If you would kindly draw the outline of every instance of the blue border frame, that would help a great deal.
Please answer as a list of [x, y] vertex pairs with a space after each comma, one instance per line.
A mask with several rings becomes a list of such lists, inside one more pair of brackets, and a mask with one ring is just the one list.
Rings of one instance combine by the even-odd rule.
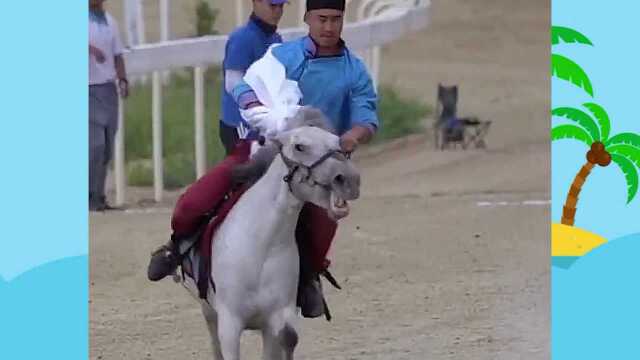
[[87, 106], [88, 62], [87, 49], [87, 5], [73, 1], [2, 1], [0, 5], [0, 32], [3, 42], [2, 61], [3, 75], [0, 93], [0, 161], [2, 165], [0, 215], [3, 224], [2, 247], [0, 254], [0, 359], [88, 359], [88, 226], [87, 203]]
[[[640, 321], [640, 289], [637, 285], [640, 271], [636, 265], [640, 247], [640, 195], [627, 205], [627, 186], [624, 175], [614, 163], [607, 167], [596, 166], [586, 180], [579, 197], [575, 226], [602, 236], [608, 241], [581, 257], [552, 259], [552, 359], [640, 359], [640, 349], [637, 345], [637, 325]], [[594, 91], [592, 98], [578, 87], [554, 77], [552, 81], [552, 108], [568, 106], [582, 109], [582, 104], [593, 101], [606, 109], [610, 118], [612, 134], [626, 132], [640, 134], [640, 120], [637, 115], [638, 92], [636, 86], [640, 81], [640, 72], [637, 67], [640, 50], [636, 40], [640, 30], [637, 15], [640, 11], [640, 3], [620, 1], [607, 3], [563, 0], [552, 1], [552, 25], [568, 27], [578, 31], [591, 40], [593, 46], [565, 43], [552, 46], [552, 52], [564, 55], [577, 63], [590, 78]], [[556, 140], [552, 146], [552, 223], [559, 223], [567, 191], [581, 166], [586, 162], [585, 155], [588, 147], [575, 140]], [[552, 117], [552, 126], [562, 123], [572, 123], [564, 118]]]

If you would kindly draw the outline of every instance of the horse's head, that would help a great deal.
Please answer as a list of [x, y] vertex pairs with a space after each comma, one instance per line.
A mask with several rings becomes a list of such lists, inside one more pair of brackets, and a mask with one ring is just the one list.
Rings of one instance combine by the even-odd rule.
[[337, 220], [349, 214], [348, 201], [359, 198], [360, 177], [358, 172], [347, 155], [341, 152], [338, 137], [334, 133], [321, 111], [310, 107], [302, 107], [293, 118], [287, 120], [287, 126], [285, 130], [273, 139], [269, 139], [252, 157], [247, 164], [240, 165], [235, 168], [232, 175], [235, 182], [252, 184], [262, 177], [267, 171], [274, 159], [280, 155], [288, 169], [288, 173], [285, 179], [293, 195], [301, 201], [313, 203], [326, 209], [331, 217]]
[[289, 171], [285, 179], [293, 195], [301, 201], [313, 203], [326, 209], [331, 217], [336, 220], [347, 216], [349, 212], [348, 201], [359, 198], [360, 175], [347, 154], [343, 153], [340, 148], [339, 137], [319, 127], [306, 125], [289, 130], [279, 135], [275, 140], [280, 150], [280, 154]]

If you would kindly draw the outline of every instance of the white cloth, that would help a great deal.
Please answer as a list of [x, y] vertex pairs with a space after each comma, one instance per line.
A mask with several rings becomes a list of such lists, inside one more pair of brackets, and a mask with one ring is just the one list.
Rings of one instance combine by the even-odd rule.
[[298, 103], [303, 96], [296, 81], [286, 79], [286, 72], [284, 67], [271, 53], [272, 49], [281, 44], [273, 44], [262, 58], [251, 65], [245, 74], [243, 79], [252, 89], [258, 99], [264, 106], [240, 111], [243, 118], [252, 126], [259, 128], [268, 136], [274, 135], [280, 132], [285, 128], [287, 118], [293, 117], [299, 109]]
[[105, 55], [105, 62], [99, 63], [93, 54], [89, 54], [89, 84], [91, 85], [112, 82], [116, 79], [116, 73], [114, 56], [123, 54], [123, 50], [120, 38], [117, 24], [113, 17], [107, 13], [106, 16], [107, 20], [107, 24], [99, 24], [93, 21], [89, 20], [89, 44], [99, 49]]

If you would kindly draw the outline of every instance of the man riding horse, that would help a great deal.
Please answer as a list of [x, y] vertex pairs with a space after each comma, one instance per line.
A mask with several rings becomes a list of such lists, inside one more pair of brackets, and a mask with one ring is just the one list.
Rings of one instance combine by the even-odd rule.
[[[341, 38], [344, 20], [345, 0], [307, 0], [304, 20], [309, 27], [309, 35], [271, 48], [272, 55], [284, 66], [287, 79], [296, 81], [302, 93], [301, 105], [307, 105], [320, 109], [340, 137], [340, 146], [344, 152], [351, 153], [361, 144], [369, 142], [378, 129], [377, 105], [377, 95], [368, 72], [363, 62], [352, 53]], [[247, 159], [233, 153], [188, 188], [178, 201], [172, 217], [172, 227], [173, 233], [171, 241], [153, 253], [148, 269], [149, 280], [157, 281], [174, 272], [180, 261], [178, 246], [181, 240], [192, 235], [204, 215], [220, 202], [231, 188], [231, 169]], [[301, 308], [303, 316], [313, 318], [323, 315], [328, 311], [323, 297], [319, 274], [326, 274], [330, 262], [325, 258], [337, 229], [337, 219], [330, 218], [325, 210], [308, 202], [300, 214], [296, 232], [296, 236], [300, 257], [300, 280], [298, 290], [298, 304]], [[251, 87], [240, 79], [230, 93], [238, 105], [243, 119], [254, 129], [265, 129], [272, 118], [269, 109], [262, 104]], [[257, 140], [256, 132], [252, 131], [245, 136], [246, 141]], [[241, 141], [237, 148], [244, 146]]]

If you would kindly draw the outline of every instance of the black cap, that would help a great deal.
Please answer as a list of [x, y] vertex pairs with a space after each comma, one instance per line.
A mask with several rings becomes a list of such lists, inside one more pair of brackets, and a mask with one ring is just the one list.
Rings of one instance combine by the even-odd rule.
[[345, 10], [345, 0], [306, 0], [306, 11], [321, 9], [333, 9], [343, 11]]

